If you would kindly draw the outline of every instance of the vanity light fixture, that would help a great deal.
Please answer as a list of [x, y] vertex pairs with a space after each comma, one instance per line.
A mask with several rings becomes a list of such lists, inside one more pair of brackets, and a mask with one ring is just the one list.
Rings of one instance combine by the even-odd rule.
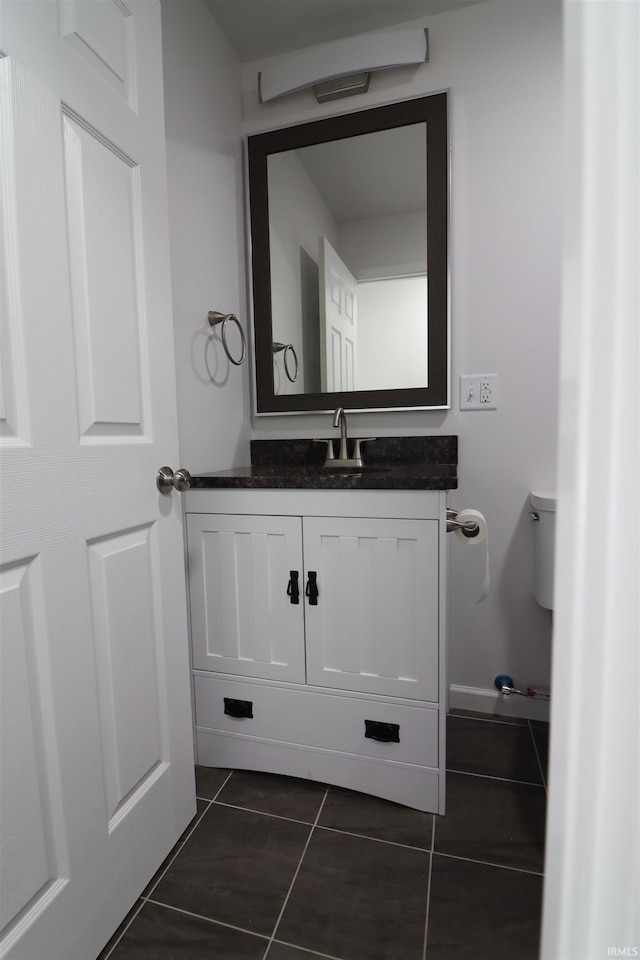
[[427, 62], [429, 54], [428, 39], [428, 30], [418, 28], [404, 31], [360, 35], [345, 38], [298, 53], [258, 73], [259, 96], [260, 102], [266, 102], [280, 96], [313, 86], [319, 103], [364, 92], [368, 89], [370, 72], [390, 68]]

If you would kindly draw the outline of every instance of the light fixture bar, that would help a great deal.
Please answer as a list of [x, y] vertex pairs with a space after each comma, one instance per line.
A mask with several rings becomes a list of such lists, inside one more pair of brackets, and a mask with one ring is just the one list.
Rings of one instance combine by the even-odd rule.
[[319, 103], [363, 93], [368, 90], [370, 78], [370, 72], [353, 74], [322, 82], [314, 85], [314, 92]]
[[282, 95], [342, 77], [395, 67], [421, 63], [428, 60], [428, 31], [420, 28], [400, 32], [368, 34], [345, 38], [309, 49], [283, 60], [258, 74], [260, 101], [266, 102]]

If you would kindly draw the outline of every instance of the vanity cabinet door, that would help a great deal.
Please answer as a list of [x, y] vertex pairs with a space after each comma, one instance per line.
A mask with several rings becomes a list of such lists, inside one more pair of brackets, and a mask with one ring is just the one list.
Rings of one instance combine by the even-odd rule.
[[436, 702], [438, 698], [438, 605], [439, 599], [438, 522], [433, 520], [320, 518], [304, 517], [303, 525], [305, 580], [313, 573], [318, 595], [316, 604], [305, 603], [307, 655], [307, 684]]
[[[194, 668], [249, 677], [300, 682], [305, 681], [304, 626], [304, 607], [301, 538], [301, 521], [300, 517], [187, 514], [187, 532], [193, 661]], [[296, 598], [296, 573], [298, 577], [299, 594]]]

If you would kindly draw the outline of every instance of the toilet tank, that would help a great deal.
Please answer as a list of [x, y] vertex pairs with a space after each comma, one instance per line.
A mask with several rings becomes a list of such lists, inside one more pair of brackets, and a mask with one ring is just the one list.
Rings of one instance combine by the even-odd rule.
[[529, 498], [532, 509], [532, 519], [538, 518], [534, 523], [535, 533], [535, 559], [534, 594], [538, 604], [553, 611], [553, 600], [555, 533], [555, 524], [557, 497], [555, 492], [530, 492]]

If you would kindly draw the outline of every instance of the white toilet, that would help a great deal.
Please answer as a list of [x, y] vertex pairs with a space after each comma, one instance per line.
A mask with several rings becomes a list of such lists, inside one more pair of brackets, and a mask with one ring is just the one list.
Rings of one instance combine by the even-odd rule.
[[529, 498], [532, 509], [531, 518], [535, 523], [535, 577], [534, 594], [539, 605], [553, 611], [554, 558], [555, 540], [555, 522], [557, 499], [556, 494], [551, 492], [530, 492]]

